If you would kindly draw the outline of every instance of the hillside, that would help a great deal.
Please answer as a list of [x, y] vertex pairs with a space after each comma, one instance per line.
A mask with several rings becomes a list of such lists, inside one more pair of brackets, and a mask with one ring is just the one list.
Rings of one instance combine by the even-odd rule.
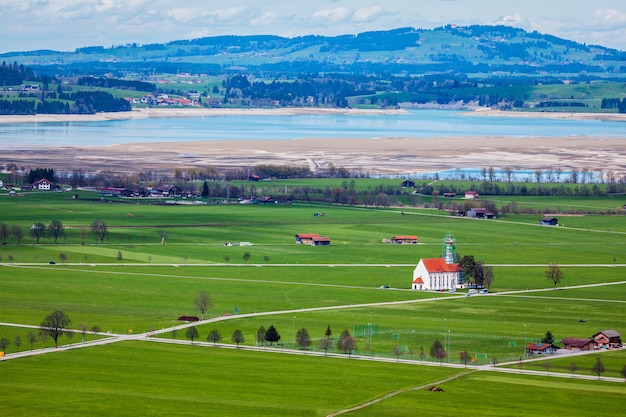
[[587, 45], [545, 34], [504, 26], [478, 26], [460, 27], [450, 25], [430, 30], [407, 28], [330, 37], [314, 35], [290, 38], [269, 35], [247, 36], [222, 36], [173, 41], [165, 44], [128, 45], [108, 47], [94, 46], [79, 48], [72, 52], [44, 50], [0, 54], [2, 60], [27, 65], [40, 73], [61, 74], [65, 73], [98, 75], [107, 72], [140, 73], [169, 73], [186, 72], [216, 74], [225, 72], [276, 73], [306, 73], [335, 72], [363, 74], [411, 74], [453, 72], [471, 74], [481, 74], [499, 72], [505, 74], [598, 74], [608, 78], [620, 78], [626, 76], [626, 52], [598, 46]]

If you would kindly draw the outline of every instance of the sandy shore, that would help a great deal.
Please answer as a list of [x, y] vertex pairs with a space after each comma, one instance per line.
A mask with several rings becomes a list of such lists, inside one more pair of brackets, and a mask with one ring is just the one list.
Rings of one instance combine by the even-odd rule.
[[[291, 140], [253, 140], [146, 143], [136, 144], [131, 143], [102, 147], [28, 147], [2, 150], [0, 164], [15, 163], [20, 167], [49, 167], [57, 170], [81, 168], [82, 172], [104, 170], [122, 172], [136, 172], [148, 170], [172, 171], [177, 167], [181, 168], [214, 166], [219, 169], [250, 167], [260, 164], [308, 166], [312, 171], [324, 170], [332, 165], [367, 174], [404, 175], [450, 169], [493, 167], [497, 169], [510, 168], [516, 170], [555, 169], [560, 168], [564, 171], [587, 168], [591, 171], [612, 171], [620, 176], [626, 174], [626, 124], [624, 137], [571, 137], [553, 138], [458, 137], [420, 138], [398, 137], [370, 139], [342, 138], [338, 139], [314, 138]], [[88, 120], [104, 120], [146, 117], [194, 117], [229, 114], [271, 115], [310, 112], [331, 112], [354, 113], [360, 110], [314, 109], [245, 110], [219, 109], [143, 109], [133, 112], [84, 116], [71, 115], [0, 117], [0, 123], [33, 122]], [[369, 112], [396, 113], [404, 110], [365, 110]], [[519, 114], [508, 112], [491, 112], [490, 116]], [[556, 114], [560, 117], [575, 117], [571, 114]]]

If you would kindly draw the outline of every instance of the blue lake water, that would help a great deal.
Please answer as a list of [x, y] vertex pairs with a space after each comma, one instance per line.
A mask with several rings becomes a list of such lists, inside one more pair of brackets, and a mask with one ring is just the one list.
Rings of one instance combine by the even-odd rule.
[[189, 118], [156, 118], [90, 122], [56, 122], [17, 124], [0, 124], [0, 146], [7, 148], [30, 146], [103, 146], [124, 143], [195, 141], [206, 140], [265, 140], [270, 139], [289, 140], [301, 138], [323, 138], [434, 137], [495, 136], [512, 138], [521, 137], [562, 137], [582, 135], [626, 137], [626, 123], [609, 121], [480, 116], [469, 116], [463, 112], [447, 110], [413, 110], [406, 114], [388, 114], [354, 115], [332, 114], [276, 115], [230, 115]]

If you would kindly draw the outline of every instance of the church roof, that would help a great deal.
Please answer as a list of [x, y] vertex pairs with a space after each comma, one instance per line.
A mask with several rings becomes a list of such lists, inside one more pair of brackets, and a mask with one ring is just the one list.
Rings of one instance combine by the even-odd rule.
[[455, 263], [451, 264], [447, 264], [443, 258], [428, 258], [424, 259], [421, 259], [426, 269], [429, 273], [444, 272], [460, 272], [461, 270], [459, 264]]
[[422, 278], [423, 277], [418, 277], [412, 282], [415, 284], [424, 284], [424, 282]]

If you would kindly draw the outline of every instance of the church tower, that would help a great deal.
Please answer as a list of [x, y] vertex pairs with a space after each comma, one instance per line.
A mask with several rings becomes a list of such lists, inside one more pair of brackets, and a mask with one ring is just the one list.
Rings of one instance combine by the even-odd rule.
[[454, 264], [456, 256], [456, 241], [452, 233], [448, 231], [448, 233], [442, 242], [442, 257], [446, 264]]

